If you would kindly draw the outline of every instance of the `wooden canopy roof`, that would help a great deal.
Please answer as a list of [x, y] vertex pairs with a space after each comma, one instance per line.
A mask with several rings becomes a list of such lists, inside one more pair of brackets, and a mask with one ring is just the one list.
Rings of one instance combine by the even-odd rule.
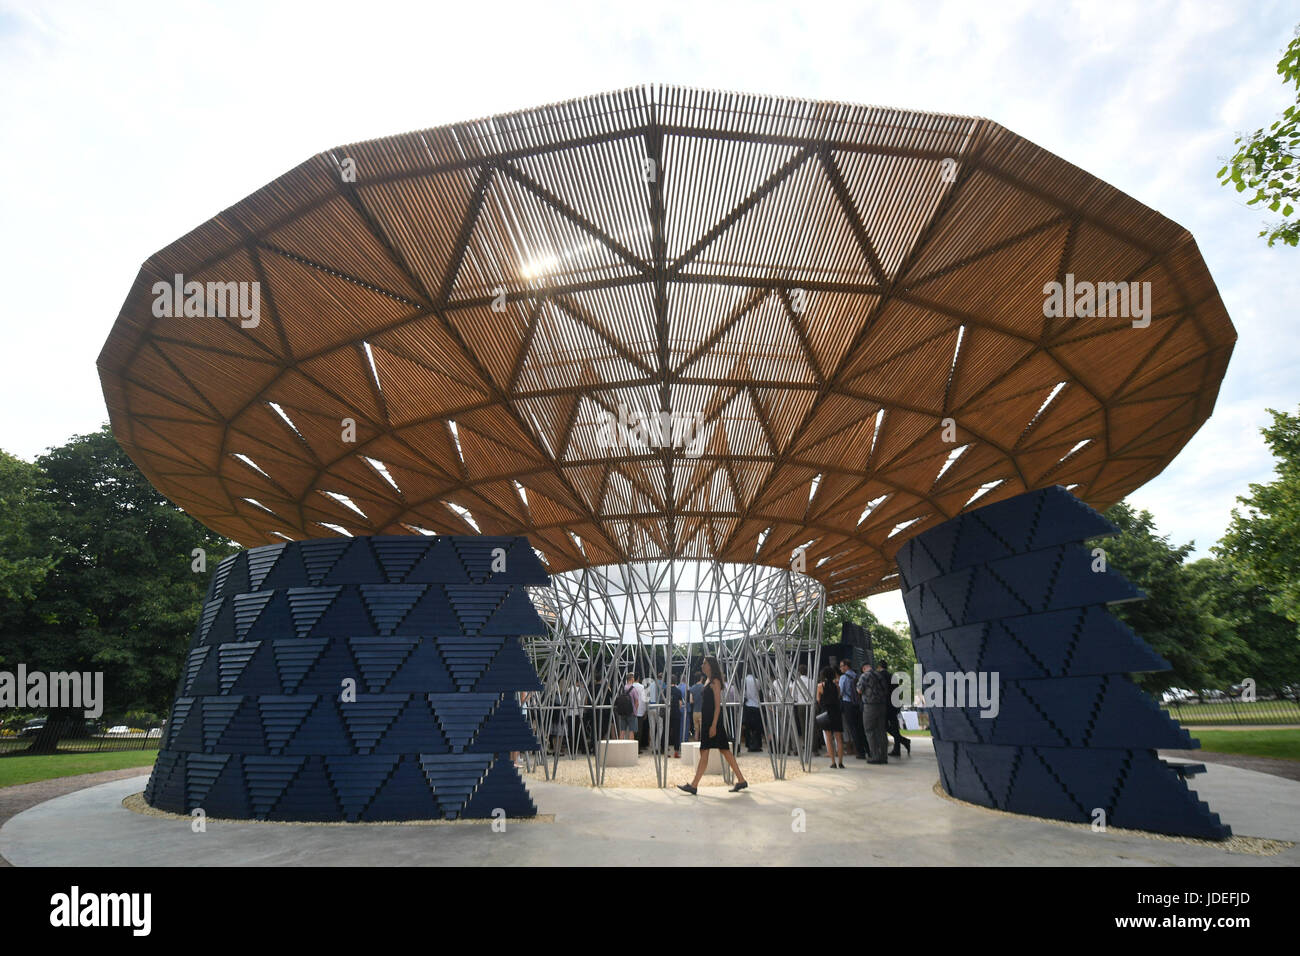
[[[1162, 471], [1211, 413], [1236, 335], [1194, 240], [1186, 230], [1098, 179], [985, 119], [654, 86], [341, 147], [315, 156], [150, 258], [140, 272], [97, 362], [116, 437], [159, 490], [205, 524], [246, 546], [343, 532], [527, 534], [552, 570], [670, 556], [788, 565], [797, 547], [834, 602], [896, 587], [892, 555], [909, 536], [967, 509], [1045, 485], [1062, 484], [1103, 509]], [[1045, 318], [1044, 285], [1073, 282], [1150, 282], [1153, 320], [1143, 329], [1126, 317]], [[259, 283], [260, 318], [156, 317], [154, 286], [184, 281]], [[704, 443], [698, 458], [677, 447], [601, 446], [599, 417], [622, 406], [637, 414], [700, 415]], [[355, 420], [355, 442], [344, 441], [343, 419]]]

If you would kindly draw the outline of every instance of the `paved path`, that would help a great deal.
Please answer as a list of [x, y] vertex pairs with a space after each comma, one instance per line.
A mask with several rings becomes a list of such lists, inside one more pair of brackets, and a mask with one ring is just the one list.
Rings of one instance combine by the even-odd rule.
[[1273, 775], [1300, 782], [1300, 761], [1249, 755], [1222, 753], [1199, 750], [1177, 750], [1175, 751], [1159, 751], [1160, 757], [1182, 759], [1197, 762], [1222, 764]]
[[[189, 821], [137, 815], [120, 805], [123, 798], [144, 788], [144, 774], [69, 793], [24, 811], [0, 828], [0, 851], [17, 865], [535, 865], [686, 865], [710, 862], [725, 865], [906, 865], [1299, 866], [1300, 845], [1271, 857], [1229, 852], [1221, 846], [1055, 824], [968, 806], [936, 795], [937, 765], [928, 741], [915, 741], [914, 754], [878, 767], [852, 760], [845, 770], [818, 769], [797, 779], [755, 786], [739, 794], [706, 791], [696, 798], [674, 790], [582, 788], [537, 782], [529, 786], [539, 810], [555, 822], [510, 823], [503, 833], [483, 824], [427, 826], [306, 826], [210, 822], [206, 833], [192, 833]], [[1300, 783], [1216, 763], [1195, 780], [1195, 788], [1239, 835], [1300, 841]], [[687, 767], [671, 777], [686, 780]]]
[[[27, 809], [59, 796], [105, 783], [139, 776], [143, 770], [147, 776], [148, 768], [132, 767], [94, 773], [61, 777], [0, 788], [0, 829], [4, 826], [10, 818]], [[13, 865], [0, 855], [0, 868]]]

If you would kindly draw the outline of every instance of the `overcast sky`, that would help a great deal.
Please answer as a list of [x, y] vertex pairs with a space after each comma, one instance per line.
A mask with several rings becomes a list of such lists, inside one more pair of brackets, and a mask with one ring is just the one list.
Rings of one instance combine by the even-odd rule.
[[[1296, 409], [1300, 251], [1255, 238], [1265, 218], [1214, 181], [1236, 134], [1270, 124], [1295, 94], [1284, 89], [1274, 67], [1300, 18], [1297, 2], [1008, 3], [617, 3], [270, 3], [30, 3], [0, 1], [0, 131], [5, 177], [0, 196], [0, 281], [4, 290], [0, 355], [0, 448], [28, 459], [107, 419], [94, 361], [139, 267], [146, 257], [311, 155], [332, 146], [644, 83], [667, 83], [976, 115], [990, 118], [1104, 179], [1183, 225], [1195, 235], [1240, 337], [1213, 416], [1167, 471], [1129, 498], [1154, 513], [1160, 531], [1203, 552], [1223, 532], [1236, 496], [1271, 474], [1271, 459], [1258, 433], [1269, 408]], [[903, 619], [902, 602], [889, 595], [871, 604], [887, 622]]]

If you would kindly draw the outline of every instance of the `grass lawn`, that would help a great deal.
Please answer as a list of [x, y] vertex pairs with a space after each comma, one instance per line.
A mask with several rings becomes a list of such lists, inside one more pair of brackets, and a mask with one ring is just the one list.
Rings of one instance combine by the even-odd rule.
[[[1201, 750], [1212, 752], [1237, 754], [1295, 760], [1300, 760], [1300, 728], [1245, 730], [1189, 730], [1190, 735], [1201, 742]], [[929, 731], [904, 731], [906, 737], [929, 737]], [[1195, 751], [1189, 751], [1187, 756], [1194, 759]]]
[[[1228, 753], [1295, 760], [1300, 760], [1300, 729], [1223, 731], [1219, 730], [1197, 730], [1189, 731], [1192, 737], [1200, 741], [1202, 750], [1213, 752]], [[1194, 752], [1189, 752], [1188, 756], [1194, 758]]]
[[127, 751], [78, 754], [28, 755], [0, 757], [0, 787], [4, 787], [59, 777], [134, 767], [148, 768], [153, 764], [157, 756], [157, 750], [150, 749]]

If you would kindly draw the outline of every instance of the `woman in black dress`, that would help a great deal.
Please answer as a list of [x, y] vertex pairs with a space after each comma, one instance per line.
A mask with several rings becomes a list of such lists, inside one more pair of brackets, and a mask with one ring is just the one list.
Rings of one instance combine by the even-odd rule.
[[831, 759], [830, 768], [843, 768], [844, 743], [839, 688], [833, 670], [828, 667], [823, 669], [817, 691], [817, 724], [824, 731], [828, 752]]
[[731, 741], [722, 722], [723, 676], [716, 657], [704, 657], [703, 666], [705, 681], [703, 699], [699, 763], [692, 783], [679, 785], [679, 789], [695, 796], [700, 781], [706, 770], [711, 750], [720, 750], [724, 759], [728, 762], [738, 781], [730, 790], [736, 792], [746, 789], [748, 785], [731, 750]]

